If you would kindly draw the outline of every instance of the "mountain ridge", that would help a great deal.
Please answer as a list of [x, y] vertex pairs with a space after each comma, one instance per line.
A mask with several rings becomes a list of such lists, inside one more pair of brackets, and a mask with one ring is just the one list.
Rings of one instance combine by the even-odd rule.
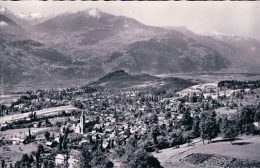
[[[221, 71], [235, 65], [244, 65], [236, 67], [244, 67], [249, 60], [240, 55], [236, 56], [240, 52], [250, 58], [258, 59], [258, 43], [254, 41], [255, 53], [245, 50], [235, 51], [242, 45], [249, 47], [252, 44], [248, 42], [232, 44], [232, 39], [221, 41], [209, 36], [205, 37], [200, 36], [181, 28], [177, 29], [148, 26], [141, 23], [134, 19], [123, 16], [116, 16], [101, 11], [97, 9], [89, 9], [72, 13], [61, 14], [50, 18], [34, 25], [27, 25], [31, 23], [15, 22], [18, 18], [13, 21], [29, 34], [16, 34], [17, 31], [11, 32], [2, 32], [4, 35], [13, 34], [12, 38], [3, 37], [3, 48], [10, 42], [14, 44], [19, 44], [21, 36], [25, 42], [21, 47], [14, 45], [11, 49], [15, 51], [14, 54], [21, 53], [24, 55], [30, 54], [30, 57], [24, 57], [20, 61], [30, 62], [32, 65], [26, 67], [24, 71], [26, 75], [28, 70], [32, 76], [39, 76], [35, 72], [42, 72], [43, 65], [49, 70], [47, 76], [55, 80], [82, 80], [94, 80], [108, 73], [120, 69], [132, 74], [137, 74], [148, 73], [153, 74], [203, 72]], [[33, 64], [33, 60], [42, 59], [42, 64], [38, 70]], [[27, 80], [27, 76], [22, 73], [17, 83]], [[6, 51], [2, 53], [6, 57], [11, 54], [9, 50], [3, 49]], [[20, 66], [17, 61], [10, 62], [15, 66]], [[1, 12], [11, 16], [15, 15], [10, 12]], [[42, 45], [40, 50], [36, 49], [38, 43]], [[13, 68], [8, 70], [16, 73]], [[44, 76], [42, 80], [46, 80]], [[39, 63], [35, 62], [35, 65]]]
[[123, 70], [116, 70], [118, 71], [111, 72], [91, 83], [86, 86], [93, 87], [109, 88], [111, 89], [118, 88], [122, 89], [129, 88], [133, 89], [136, 88], [150, 88], [165, 89], [180, 90], [187, 87], [194, 85], [195, 83], [189, 80], [173, 77], [159, 77], [148, 74], [143, 73], [143, 74], [134, 75], [128, 73]]

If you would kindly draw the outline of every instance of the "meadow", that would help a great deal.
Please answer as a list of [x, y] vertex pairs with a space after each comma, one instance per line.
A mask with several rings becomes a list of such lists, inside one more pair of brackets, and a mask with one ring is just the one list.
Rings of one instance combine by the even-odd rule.
[[188, 167], [194, 168], [197, 166], [193, 165], [183, 165], [183, 164], [182, 160], [189, 155], [196, 153], [209, 154], [219, 155], [223, 156], [232, 157], [240, 159], [245, 159], [259, 161], [260, 159], [260, 136], [242, 136], [238, 138], [240, 139], [236, 141], [235, 141], [234, 145], [227, 141], [223, 141], [219, 138], [217, 138], [212, 142], [214, 143], [207, 144], [203, 144], [198, 138], [196, 141], [193, 145], [189, 146], [186, 144], [180, 146], [180, 148], [170, 148], [158, 151], [160, 152], [158, 153], [153, 153], [154, 156], [157, 157], [163, 167], [168, 168], [176, 167], [181, 168], [190, 168]]

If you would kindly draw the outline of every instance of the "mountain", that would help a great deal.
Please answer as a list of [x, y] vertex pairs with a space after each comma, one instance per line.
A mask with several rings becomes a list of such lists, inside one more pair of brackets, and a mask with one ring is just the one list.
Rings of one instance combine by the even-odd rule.
[[66, 84], [66, 80], [75, 80], [82, 78], [86, 79], [89, 78], [94, 78], [98, 75], [102, 75], [104, 73], [97, 68], [90, 66], [84, 66], [86, 64], [78, 61], [72, 60], [70, 56], [61, 53], [54, 49], [39, 42], [33, 40], [25, 36], [20, 35], [0, 33], [0, 48], [1, 66], [3, 66], [4, 82], [10, 85], [19, 85], [24, 84], [25, 86], [29, 84], [38, 84], [41, 82], [46, 82], [49, 84], [55, 83], [59, 80]]
[[25, 30], [27, 29], [25, 28], [30, 28], [31, 26], [26, 20], [18, 16], [18, 15], [4, 7], [0, 6], [0, 15], [1, 15], [0, 19], [5, 16], [6, 17], [14, 22]]
[[175, 30], [169, 30], [164, 28], [149, 26], [143, 24], [134, 19], [122, 16], [115, 16], [101, 11], [97, 9], [90, 9], [73, 13], [66, 13], [47, 20], [39, 24], [35, 25], [36, 34], [37, 40], [54, 47], [61, 52], [67, 53], [80, 60], [96, 67], [100, 67], [106, 73], [119, 69], [123, 69], [132, 73], [167, 73], [182, 72], [205, 71], [218, 70], [227, 67], [230, 63], [223, 56], [212, 48], [205, 46]]
[[104, 74], [102, 70], [75, 59], [72, 59], [70, 55], [65, 54], [58, 51], [54, 48], [50, 46], [44, 44], [30, 37], [32, 36], [26, 32], [25, 29], [13, 20], [4, 15], [0, 15], [0, 19], [1, 29], [0, 36], [1, 64], [3, 67], [4, 82], [8, 85], [21, 85], [25, 86], [29, 84], [39, 84], [40, 86], [42, 81], [46, 86], [46, 82], [50, 85], [59, 81], [66, 84], [67, 80], [74, 80], [74, 82], [81, 78], [86, 79], [92, 79]]
[[66, 86], [73, 84], [80, 85], [84, 81], [92, 81], [104, 75], [117, 70], [123, 70], [130, 74], [167, 74], [183, 72], [187, 73], [194, 72], [203, 72], [227, 70], [234, 67], [241, 67], [243, 71], [245, 66], [254, 67], [250, 62], [254, 62], [256, 66], [258, 61], [248, 61], [252, 59], [258, 60], [259, 49], [258, 42], [250, 40], [239, 41], [234, 39], [229, 39], [210, 36], [204, 36], [198, 35], [184, 28], [164, 28], [145, 25], [132, 18], [121, 16], [117, 16], [103, 12], [97, 9], [89, 9], [73, 13], [65, 13], [51, 17], [44, 17], [41, 21], [42, 15], [37, 15], [39, 22], [30, 22], [30, 18], [31, 14], [24, 16], [11, 12], [5, 8], [1, 8], [1, 33], [1, 56], [5, 57], [4, 62], [11, 65], [6, 67], [6, 71], [14, 75], [5, 75], [6, 81], [17, 84], [25, 83], [34, 83], [40, 81], [50, 84], [54, 83], [58, 81]]
[[50, 18], [52, 16], [46, 16], [40, 13], [33, 12], [25, 13], [20, 12], [19, 14], [18, 12], [16, 16], [27, 21], [30, 25], [33, 25], [38, 24]]
[[21, 35], [26, 34], [26, 32], [21, 26], [11, 19], [7, 17], [4, 15], [0, 14], [0, 19], [1, 33], [10, 34], [14, 34]]
[[197, 34], [191, 31], [184, 27], [172, 27], [170, 28], [176, 30], [193, 39], [209, 47], [213, 48], [218, 51], [221, 55], [225, 56], [230, 62], [231, 63], [229, 67], [230, 70], [234, 69], [235, 72], [260, 72], [260, 66], [259, 68], [260, 62], [260, 42], [255, 39], [254, 39], [247, 37], [243, 37], [231, 35], [225, 35], [220, 33], [208, 34], [205, 35]]
[[121, 61], [119, 63], [119, 67], [127, 67], [129, 71], [137, 73], [140, 72], [148, 72], [158, 74], [165, 73], [184, 72], [205, 71], [218, 70], [227, 66], [229, 62], [220, 54], [217, 52], [190, 39], [185, 40], [181, 39], [177, 40], [173, 37], [169, 38], [159, 39], [152, 39], [145, 41], [140, 41], [130, 44], [125, 54], [121, 57]]
[[42, 23], [36, 25], [36, 28], [42, 32], [55, 33], [73, 32], [78, 31], [85, 31], [102, 30], [100, 29], [106, 30], [115, 31], [124, 27], [137, 26], [141, 26], [142, 24], [132, 19], [121, 16], [116, 16], [106, 13], [103, 12], [97, 9], [86, 9], [88, 10], [81, 11], [74, 13], [67, 13], [59, 15], [53, 18], [51, 18]]
[[164, 78], [153, 76], [148, 74], [132, 75], [128, 73], [123, 70], [119, 70], [117, 71], [111, 72], [94, 82], [89, 84], [88, 86], [93, 87], [117, 88], [154, 88], [167, 89], [171, 89], [180, 90], [193, 85], [196, 84], [188, 80], [184, 80], [184, 79], [169, 77], [171, 78]]

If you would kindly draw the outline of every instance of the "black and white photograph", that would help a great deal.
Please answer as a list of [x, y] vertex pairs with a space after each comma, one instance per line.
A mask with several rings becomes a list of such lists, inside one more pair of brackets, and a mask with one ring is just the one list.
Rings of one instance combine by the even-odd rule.
[[0, 1], [0, 152], [0, 168], [260, 168], [260, 1], [48, 1], [26, 0], [24, 1]]

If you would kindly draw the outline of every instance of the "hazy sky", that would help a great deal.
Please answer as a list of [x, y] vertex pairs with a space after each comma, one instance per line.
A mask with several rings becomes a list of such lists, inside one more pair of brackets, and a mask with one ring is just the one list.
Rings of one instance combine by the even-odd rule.
[[73, 12], [90, 8], [97, 8], [105, 12], [117, 15], [122, 15], [134, 18], [143, 23], [148, 25], [161, 26], [184, 26], [196, 32], [212, 32], [214, 31], [226, 34], [239, 35], [260, 38], [260, 2], [244, 2], [246, 1], [234, 2], [227, 1], [221, 2], [215, 2], [211, 1], [207, 2], [187, 2], [182, 1], [176, 2], [171, 1], [161, 2], [156, 1], [150, 2], [142, 2], [138, 1], [132, 2], [131, 1], [127, 2], [117, 1], [111, 2], [100, 1], [96, 2], [70, 1], [65, 1], [61, 2], [57, 1], [49, 1], [45, 2], [33, 1], [21, 1], [17, 2], [7, 1], [0, 1], [0, 5], [5, 7], [14, 12], [35, 12], [47, 15], [54, 13]]

